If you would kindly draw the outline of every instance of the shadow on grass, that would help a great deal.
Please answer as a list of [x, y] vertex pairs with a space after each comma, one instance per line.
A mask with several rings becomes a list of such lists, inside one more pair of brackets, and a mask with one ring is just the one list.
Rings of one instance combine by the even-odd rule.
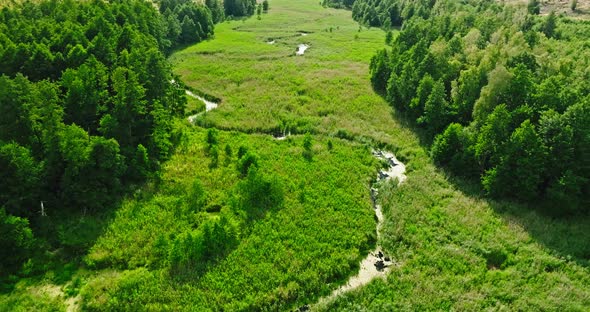
[[[112, 204], [100, 211], [90, 211], [70, 209], [52, 209], [52, 201], [47, 201], [47, 216], [31, 219], [31, 227], [36, 241], [29, 259], [16, 271], [8, 272], [0, 272], [0, 295], [12, 292], [19, 281], [26, 279], [28, 284], [44, 281], [58, 285], [63, 285], [69, 282], [78, 270], [85, 268], [83, 258], [100, 237], [104, 234], [108, 226], [113, 219], [118, 208], [126, 197], [131, 196], [138, 189], [151, 182], [147, 181], [139, 185], [129, 185], [119, 194], [114, 196]], [[54, 200], [55, 205], [60, 202]]]
[[[551, 251], [555, 255], [568, 260], [574, 261], [581, 266], [590, 267], [590, 234], [587, 230], [590, 226], [590, 214], [583, 214], [564, 216], [558, 216], [551, 212], [552, 207], [548, 207], [546, 203], [539, 201], [531, 203], [525, 203], [508, 200], [498, 200], [487, 197], [478, 179], [458, 176], [452, 173], [446, 167], [436, 166], [447, 176], [446, 180], [458, 190], [470, 197], [485, 200], [490, 207], [505, 221], [515, 222], [522, 226], [534, 240]], [[394, 111], [391, 116], [396, 122], [412, 131], [418, 136], [420, 146], [429, 151], [433, 142], [433, 135], [421, 128], [403, 112]]]

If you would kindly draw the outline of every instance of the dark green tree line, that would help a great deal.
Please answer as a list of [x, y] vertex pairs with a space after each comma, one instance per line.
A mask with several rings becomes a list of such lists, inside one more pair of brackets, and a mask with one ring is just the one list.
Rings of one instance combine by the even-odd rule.
[[[160, 4], [168, 14], [158, 12], [151, 2], [138, 0], [107, 2], [99, 1], [79, 2], [59, 1], [23, 2], [0, 10], [0, 135], [0, 207], [2, 211], [2, 231], [25, 233], [2, 243], [15, 254], [15, 262], [6, 263], [6, 268], [15, 269], [28, 254], [27, 248], [22, 247], [22, 258], [15, 246], [31, 246], [36, 227], [46, 216], [97, 213], [112, 205], [130, 185], [140, 183], [159, 170], [159, 163], [168, 158], [176, 140], [172, 119], [183, 115], [186, 102], [184, 91], [173, 76], [165, 54], [178, 45], [202, 41], [213, 34], [212, 10], [204, 5], [189, 1]], [[29, 225], [30, 219], [33, 231], [29, 233]], [[54, 242], [57, 238], [45, 238]]]
[[[505, 6], [493, 1], [469, 1], [462, 3], [451, 1], [435, 1], [419, 2], [392, 1], [398, 6], [403, 26], [398, 36], [390, 39], [390, 47], [377, 53], [370, 63], [371, 81], [374, 89], [381, 94], [397, 109], [403, 112], [434, 139], [432, 153], [434, 160], [457, 174], [480, 179], [484, 190], [492, 196], [513, 199], [531, 203], [539, 203], [557, 213], [587, 211], [590, 188], [588, 114], [590, 107], [590, 88], [585, 84], [588, 52], [582, 52], [583, 59], [579, 54], [590, 39], [579, 30], [588, 30], [588, 24], [566, 20], [562, 21], [554, 14], [544, 17], [529, 15], [518, 21], [514, 18], [527, 9]], [[388, 9], [379, 3], [357, 0], [353, 7], [353, 15], [361, 23], [389, 28], [389, 24], [360, 12], [376, 8], [376, 16], [387, 15]], [[550, 55], [556, 61], [541, 63], [542, 52]]]

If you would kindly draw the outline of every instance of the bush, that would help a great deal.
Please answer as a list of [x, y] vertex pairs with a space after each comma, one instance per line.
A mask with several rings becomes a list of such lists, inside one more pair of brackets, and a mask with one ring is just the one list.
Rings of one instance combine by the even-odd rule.
[[251, 167], [257, 167], [258, 165], [258, 157], [257, 155], [250, 152], [247, 152], [244, 156], [239, 159], [238, 168], [238, 170], [242, 176], [243, 177], [245, 177], [248, 173], [248, 172]]
[[8, 215], [4, 209], [0, 207], [0, 276], [18, 268], [31, 254], [32, 249], [34, 245], [34, 238], [27, 219], [17, 217]]
[[304, 149], [303, 154], [304, 158], [308, 159], [306, 160], [311, 160], [313, 156], [312, 147], [312, 138], [310, 134], [308, 133], [306, 133], [305, 137], [304, 135], [303, 146]]

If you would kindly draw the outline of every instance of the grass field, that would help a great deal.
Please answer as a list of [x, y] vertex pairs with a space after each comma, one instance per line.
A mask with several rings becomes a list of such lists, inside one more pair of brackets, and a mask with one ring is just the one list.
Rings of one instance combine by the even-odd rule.
[[[433, 165], [417, 134], [370, 87], [368, 69], [370, 57], [385, 44], [383, 30], [361, 28], [350, 18], [350, 11], [326, 9], [313, 0], [271, 0], [269, 13], [258, 18], [225, 22], [216, 27], [215, 38], [180, 51], [170, 56], [176, 72], [188, 86], [222, 100], [219, 108], [198, 118], [198, 125], [220, 128], [218, 165], [214, 167], [205, 143], [207, 129], [180, 121], [186, 135], [171, 160], [165, 163], [162, 175], [123, 202], [81, 263], [70, 263], [41, 277], [20, 280], [10, 294], [0, 294], [0, 311], [61, 310], [82, 308], [86, 310], [290, 310], [329, 294], [357, 271], [358, 263], [375, 244], [375, 224], [368, 188], [378, 164], [370, 155], [370, 146], [387, 145], [407, 166], [408, 178], [401, 187], [387, 187], [380, 193], [385, 215], [381, 245], [396, 264], [385, 280], [378, 280], [319, 309], [360, 311], [425, 310], [583, 310], [590, 305], [590, 241], [590, 218], [552, 219], [515, 204], [485, 200], [476, 185], [451, 178]], [[176, 276], [168, 269], [168, 248], [177, 238], [202, 231], [202, 225], [229, 216], [234, 219], [239, 242], [226, 254], [196, 275]], [[241, 145], [258, 154], [261, 174], [280, 187], [285, 196], [280, 207], [249, 216], [233, 209], [245, 178], [239, 175], [237, 153]], [[206, 192], [206, 203], [200, 211], [188, 210], [186, 202], [196, 179]], [[312, 161], [302, 156], [304, 135], [294, 135], [280, 142], [269, 135], [285, 131], [297, 134], [312, 132]], [[298, 43], [311, 46], [303, 56], [294, 56]], [[224, 153], [226, 144], [233, 152], [231, 157]]]
[[[336, 133], [367, 136], [382, 141], [393, 142], [392, 137], [411, 135], [392, 125], [390, 109], [381, 98], [372, 92], [368, 79], [368, 63], [375, 50], [384, 47], [384, 34], [382, 30], [361, 28], [351, 20], [350, 11], [326, 9], [311, 1], [275, 1], [271, 6], [270, 13], [262, 15], [262, 19], [251, 18], [243, 21], [226, 22], [217, 26], [214, 39], [188, 48], [170, 57], [176, 71], [189, 86], [222, 99], [222, 103], [216, 111], [207, 117], [206, 124], [225, 129], [236, 129], [247, 132], [277, 133], [286, 130], [295, 133], [311, 132], [332, 135]], [[298, 44], [307, 44], [311, 47], [302, 56], [294, 56]], [[273, 45], [266, 43], [275, 40]]]

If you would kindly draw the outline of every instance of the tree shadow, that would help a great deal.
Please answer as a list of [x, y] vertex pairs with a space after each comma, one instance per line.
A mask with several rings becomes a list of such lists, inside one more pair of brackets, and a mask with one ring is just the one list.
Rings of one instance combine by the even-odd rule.
[[[484, 200], [504, 221], [515, 222], [521, 226], [534, 240], [560, 257], [574, 262], [585, 267], [590, 267], [590, 232], [586, 229], [590, 228], [590, 213], [560, 216], [553, 213], [554, 209], [540, 199], [534, 202], [526, 203], [505, 199], [492, 199], [486, 195], [477, 177], [465, 177], [454, 174], [447, 168], [437, 165], [438, 169], [444, 173], [448, 182], [458, 190], [469, 197]], [[410, 130], [418, 137], [420, 146], [425, 150], [429, 152], [434, 139], [433, 135], [416, 124], [407, 113], [399, 111], [392, 107], [392, 119], [397, 123]]]

